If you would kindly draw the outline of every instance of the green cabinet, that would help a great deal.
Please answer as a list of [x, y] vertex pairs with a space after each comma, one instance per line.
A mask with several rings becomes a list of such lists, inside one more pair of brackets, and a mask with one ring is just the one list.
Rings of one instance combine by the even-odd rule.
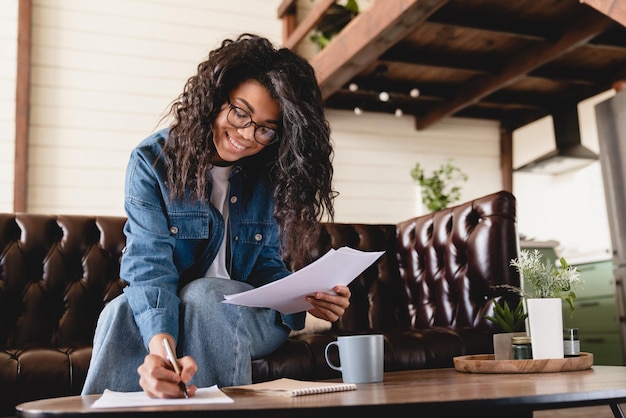
[[594, 353], [594, 365], [624, 365], [623, 352], [616, 309], [613, 282], [613, 265], [611, 259], [588, 263], [574, 265], [580, 272], [583, 283], [576, 291], [577, 296], [574, 302], [574, 314], [570, 314], [569, 306], [564, 302], [563, 315], [564, 328], [579, 328], [580, 351]]

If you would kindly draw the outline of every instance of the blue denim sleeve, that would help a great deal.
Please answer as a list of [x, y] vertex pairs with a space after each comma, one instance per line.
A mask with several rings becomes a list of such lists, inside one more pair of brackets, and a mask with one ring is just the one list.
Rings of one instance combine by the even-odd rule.
[[120, 276], [130, 284], [124, 289], [134, 314], [135, 319], [146, 347], [153, 336], [158, 333], [167, 333], [178, 339], [179, 300], [177, 293], [179, 274], [173, 260], [175, 241], [170, 232], [166, 215], [163, 210], [163, 201], [166, 190], [158, 173], [158, 166], [150, 153], [136, 149], [132, 152], [126, 175], [124, 204], [128, 219], [124, 229], [126, 236], [126, 248], [122, 257]]

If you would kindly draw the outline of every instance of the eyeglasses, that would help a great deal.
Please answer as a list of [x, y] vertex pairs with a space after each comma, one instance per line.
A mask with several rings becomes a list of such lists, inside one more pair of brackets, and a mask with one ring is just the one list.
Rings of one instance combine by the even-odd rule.
[[262, 145], [269, 145], [277, 141], [279, 138], [278, 134], [276, 130], [259, 124], [253, 121], [251, 115], [246, 110], [229, 103], [229, 111], [227, 115], [227, 121], [234, 127], [240, 129], [246, 128], [251, 125], [255, 125], [254, 138], [256, 142]]

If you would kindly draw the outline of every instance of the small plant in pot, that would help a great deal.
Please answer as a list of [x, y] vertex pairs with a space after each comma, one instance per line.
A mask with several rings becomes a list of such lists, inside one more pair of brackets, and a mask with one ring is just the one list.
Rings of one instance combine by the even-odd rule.
[[576, 296], [574, 289], [582, 284], [579, 271], [574, 267], [569, 265], [562, 256], [559, 261], [559, 268], [552, 264], [543, 262], [541, 252], [536, 249], [531, 251], [522, 249], [518, 258], [511, 260], [510, 265], [514, 266], [528, 285], [529, 289], [524, 289], [523, 296], [525, 301], [532, 347], [532, 353], [533, 359], [556, 359], [564, 357], [563, 336], [562, 305], [563, 300], [567, 302], [570, 310], [570, 315], [574, 314], [574, 300]]
[[574, 289], [583, 283], [580, 277], [579, 271], [574, 267], [569, 265], [565, 258], [561, 257], [559, 261], [560, 267], [558, 268], [548, 263], [543, 263], [541, 251], [536, 250], [521, 250], [519, 257], [510, 261], [510, 265], [515, 267], [522, 277], [526, 279], [531, 288], [520, 292], [525, 299], [534, 298], [559, 298], [567, 302], [571, 312], [572, 316], [574, 312], [574, 301], [576, 297]]
[[316, 27], [313, 31], [310, 40], [314, 42], [318, 47], [320, 51], [327, 46], [336, 34], [338, 34], [351, 20], [359, 14], [359, 7], [356, 0], [348, 0], [345, 5], [334, 3], [331, 5]]
[[523, 301], [524, 300], [520, 299], [515, 309], [511, 309], [507, 301], [501, 304], [497, 303], [494, 303], [494, 312], [493, 316], [487, 315], [483, 315], [484, 318], [493, 322], [503, 333], [513, 333], [523, 331], [525, 327], [525, 321], [528, 315], [524, 310]]
[[511, 309], [509, 304], [506, 300], [502, 303], [497, 303], [494, 299], [494, 306], [493, 315], [483, 315], [484, 318], [493, 322], [501, 332], [493, 334], [494, 360], [508, 360], [512, 358], [511, 352], [512, 350], [512, 337], [526, 336], [525, 327], [525, 321], [528, 316], [524, 309], [523, 299], [520, 299], [514, 309]]

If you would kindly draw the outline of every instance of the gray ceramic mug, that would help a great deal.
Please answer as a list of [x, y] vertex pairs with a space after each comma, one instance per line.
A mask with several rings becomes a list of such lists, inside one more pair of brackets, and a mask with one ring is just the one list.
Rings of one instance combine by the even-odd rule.
[[[379, 334], [369, 335], [339, 336], [336, 341], [330, 342], [325, 349], [325, 358], [329, 367], [342, 373], [343, 382], [348, 383], [371, 383], [383, 381], [384, 365], [384, 336]], [[340, 365], [335, 365], [329, 358], [329, 350], [334, 346], [338, 347]]]

